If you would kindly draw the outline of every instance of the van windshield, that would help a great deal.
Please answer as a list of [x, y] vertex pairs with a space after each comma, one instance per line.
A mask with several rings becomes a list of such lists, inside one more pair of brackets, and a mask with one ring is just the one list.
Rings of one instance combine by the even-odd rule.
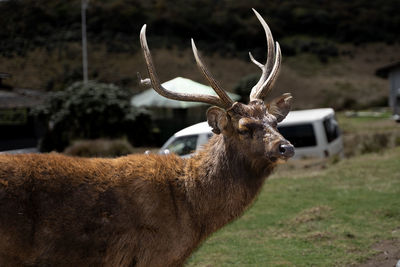
[[310, 147], [315, 146], [317, 145], [316, 138], [313, 126], [312, 124], [300, 124], [296, 125], [278, 126], [278, 129], [281, 134], [297, 148], [304, 147]]
[[336, 121], [334, 117], [328, 117], [330, 118], [326, 118], [323, 122], [324, 127], [328, 143], [329, 143], [333, 141], [340, 136], [340, 132], [337, 121]]
[[188, 136], [182, 136], [177, 138], [170, 144], [166, 147], [171, 153], [174, 153], [181, 156], [186, 155], [192, 153], [196, 150], [197, 144], [198, 135], [190, 135]]

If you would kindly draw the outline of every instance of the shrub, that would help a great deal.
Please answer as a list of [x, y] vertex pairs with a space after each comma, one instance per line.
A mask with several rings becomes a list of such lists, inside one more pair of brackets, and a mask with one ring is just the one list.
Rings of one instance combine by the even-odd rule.
[[395, 147], [400, 145], [400, 134], [396, 131], [385, 131], [387, 132], [371, 133], [345, 134], [344, 137], [344, 153], [346, 157], [349, 157], [367, 153], [379, 153], [384, 151], [389, 148]]
[[93, 139], [102, 137], [115, 138], [125, 136], [134, 131], [136, 127], [140, 128], [142, 135], [149, 134], [150, 129], [149, 116], [142, 115], [140, 125], [135, 124], [135, 119], [138, 115], [138, 111], [134, 110], [130, 104], [130, 94], [122, 89], [114, 85], [93, 82], [89, 82], [85, 84], [81, 82], [76, 82], [65, 90], [53, 93], [42, 107], [36, 108], [33, 112], [37, 119], [47, 125], [47, 130], [41, 143], [40, 147], [41, 151], [49, 151], [54, 150], [61, 151], [69, 144], [71, 140], [80, 139]]
[[380, 152], [385, 149], [389, 147], [390, 135], [389, 133], [376, 133], [372, 135], [371, 135], [366, 138], [363, 139], [361, 143], [361, 154], [369, 153], [374, 152]]

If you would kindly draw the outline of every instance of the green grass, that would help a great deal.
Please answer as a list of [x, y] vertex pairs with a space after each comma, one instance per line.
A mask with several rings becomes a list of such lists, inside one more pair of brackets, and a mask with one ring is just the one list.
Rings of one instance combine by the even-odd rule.
[[350, 157], [366, 153], [377, 152], [381, 152], [400, 145], [400, 124], [391, 119], [391, 114], [388, 110], [375, 113], [370, 110], [366, 111], [360, 112], [358, 116], [346, 116], [344, 112], [337, 113], [338, 122], [343, 133], [344, 149], [344, 153], [346, 157]]
[[191, 258], [186, 266], [342, 266], [360, 262], [373, 255], [374, 251], [370, 246], [382, 240], [395, 239], [400, 240], [400, 147], [380, 154], [370, 154], [343, 161], [324, 170], [283, 172], [274, 174], [266, 183], [255, 204], [243, 217], [219, 231], [209, 238]]
[[356, 116], [352, 117], [350, 116], [346, 116], [344, 112], [337, 113], [337, 118], [341, 128], [344, 133], [366, 133], [387, 131], [396, 130], [400, 129], [400, 125], [395, 122], [395, 121], [391, 119], [391, 113], [387, 110], [388, 111], [381, 112], [374, 116]]

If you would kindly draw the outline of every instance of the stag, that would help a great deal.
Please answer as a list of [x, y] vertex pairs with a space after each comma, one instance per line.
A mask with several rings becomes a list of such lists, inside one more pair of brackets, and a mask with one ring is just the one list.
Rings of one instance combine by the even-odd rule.
[[254, 10], [265, 31], [268, 45], [268, 54], [266, 64], [261, 64], [250, 55], [251, 61], [262, 69], [261, 78], [251, 91], [249, 104], [233, 102], [212, 76], [200, 57], [193, 39], [192, 46], [197, 65], [218, 96], [180, 94], [169, 91], [160, 84], [146, 40], [146, 25], [141, 29], [140, 40], [150, 78], [141, 81], [145, 84], [150, 84], [161, 95], [175, 100], [204, 102], [213, 105], [207, 112], [207, 120], [215, 134], [201, 152], [188, 159], [182, 159], [175, 155], [130, 155], [114, 159], [86, 158], [70, 157], [54, 153], [48, 154], [0, 155], [0, 266], [181, 266], [189, 256], [207, 236], [241, 215], [254, 199], [266, 178], [278, 163], [286, 160], [295, 154], [293, 146], [279, 134], [276, 127], [278, 122], [282, 121], [290, 110], [291, 94], [285, 94], [266, 104], [262, 101], [275, 82], [281, 62], [280, 44], [274, 42], [269, 28], [260, 15]]

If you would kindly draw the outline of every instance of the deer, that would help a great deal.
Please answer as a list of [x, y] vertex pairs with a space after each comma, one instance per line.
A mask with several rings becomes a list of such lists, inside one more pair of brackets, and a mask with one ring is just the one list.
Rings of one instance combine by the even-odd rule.
[[156, 72], [146, 38], [146, 24], [141, 29], [140, 40], [149, 76], [139, 81], [143, 84], [150, 85], [163, 97], [184, 101], [197, 101], [213, 105], [206, 113], [208, 123], [211, 127], [214, 135], [203, 149], [189, 158], [183, 159], [174, 154], [165, 155], [149, 154], [133, 154], [116, 158], [79, 158], [56, 153], [0, 155], [0, 266], [182, 266], [195, 249], [211, 234], [242, 215], [253, 202], [265, 181], [278, 164], [285, 162], [294, 155], [294, 147], [277, 131], [277, 125], [289, 113], [292, 97], [288, 92], [265, 104], [264, 99], [276, 80], [281, 64], [281, 52], [278, 42], [274, 42], [270, 29], [259, 13], [253, 9], [265, 32], [267, 41], [267, 59], [265, 64], [260, 64], [249, 52], [250, 60], [262, 70], [261, 78], [251, 90], [248, 104], [233, 101], [212, 76], [199, 54], [192, 38], [191, 42], [195, 59], [200, 70], [217, 95], [195, 95], [171, 92], [162, 86]]

